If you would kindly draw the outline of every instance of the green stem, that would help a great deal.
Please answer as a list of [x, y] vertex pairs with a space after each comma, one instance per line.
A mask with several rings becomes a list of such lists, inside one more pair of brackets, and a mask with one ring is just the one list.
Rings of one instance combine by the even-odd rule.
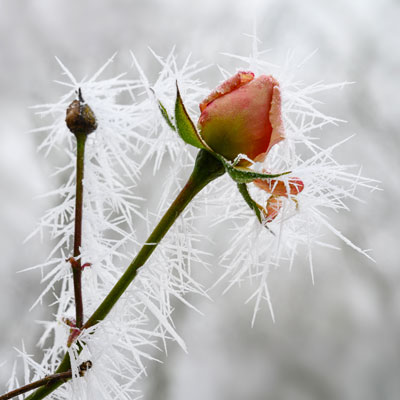
[[194, 197], [198, 193], [209, 183], [223, 174], [225, 170], [222, 164], [209, 153], [204, 150], [200, 150], [192, 173], [186, 184], [177, 197], [153, 231], [135, 258], [107, 296], [85, 324], [84, 328], [90, 327], [103, 320], [136, 276], [138, 269], [143, 266], [167, 232], [181, 213]]
[[[193, 171], [188, 181], [177, 197], [153, 231], [135, 258], [107, 296], [84, 325], [83, 328], [91, 327], [101, 321], [105, 318], [136, 276], [138, 269], [143, 266], [172, 225], [192, 199], [209, 183], [225, 173], [225, 169], [221, 162], [205, 150], [200, 150], [197, 157]], [[64, 382], [56, 382], [48, 385], [39, 389], [24, 400], [38, 400], [42, 399], [60, 386]], [[70, 369], [69, 355], [67, 353], [55, 373], [65, 372]]]
[[82, 227], [83, 205], [83, 188], [84, 166], [85, 144], [87, 136], [86, 134], [76, 135], [77, 143], [76, 183], [75, 215], [75, 223], [74, 246], [73, 256], [75, 260], [71, 262], [73, 274], [74, 289], [76, 313], [76, 327], [81, 328], [83, 324], [83, 310], [82, 287], [82, 272], [80, 254], [80, 250], [82, 242]]

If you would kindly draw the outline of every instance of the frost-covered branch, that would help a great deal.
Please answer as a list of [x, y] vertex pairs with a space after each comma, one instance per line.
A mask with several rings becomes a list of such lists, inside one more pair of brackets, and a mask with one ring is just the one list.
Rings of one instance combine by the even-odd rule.
[[[0, 400], [7, 400], [15, 397], [25, 393], [43, 386], [45, 387], [51, 385], [55, 383], [61, 383], [66, 382], [72, 378], [73, 374], [71, 370], [67, 371], [53, 374], [31, 383], [20, 387], [0, 396]], [[82, 363], [79, 367], [79, 376], [83, 377], [86, 371], [91, 368], [92, 364], [90, 361], [87, 361]]]
[[68, 259], [72, 267], [74, 287], [76, 316], [76, 321], [75, 325], [78, 330], [83, 326], [83, 309], [82, 286], [82, 267], [81, 256], [82, 234], [83, 210], [83, 186], [85, 159], [85, 147], [87, 136], [97, 129], [97, 122], [92, 110], [84, 101], [80, 87], [78, 93], [78, 100], [74, 100], [68, 108], [66, 118], [66, 123], [71, 132], [75, 135], [77, 144], [76, 165], [76, 182], [75, 205], [74, 237], [73, 252], [73, 256]]

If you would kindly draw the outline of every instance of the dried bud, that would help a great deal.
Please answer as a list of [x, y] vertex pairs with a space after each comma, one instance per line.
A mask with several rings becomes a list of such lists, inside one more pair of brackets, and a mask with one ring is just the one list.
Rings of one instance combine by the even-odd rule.
[[66, 113], [66, 117], [65, 121], [70, 131], [75, 135], [80, 135], [82, 134], [87, 135], [91, 133], [97, 129], [97, 123], [96, 118], [92, 110], [84, 101], [82, 97], [81, 91], [79, 88], [79, 99], [72, 102], [69, 106]]

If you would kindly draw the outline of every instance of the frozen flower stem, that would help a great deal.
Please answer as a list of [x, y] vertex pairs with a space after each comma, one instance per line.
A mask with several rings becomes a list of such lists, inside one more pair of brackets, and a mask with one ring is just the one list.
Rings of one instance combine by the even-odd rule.
[[209, 183], [224, 174], [225, 169], [221, 162], [205, 150], [200, 150], [197, 157], [193, 171], [188, 181], [151, 234], [140, 251], [119, 280], [101, 304], [85, 324], [83, 328], [88, 328], [94, 325], [98, 322], [104, 319], [135, 277], [138, 269], [143, 266], [167, 232], [181, 213], [194, 197], [198, 193]]
[[[197, 156], [193, 171], [186, 184], [164, 215], [130, 265], [97, 309], [83, 326], [83, 328], [88, 328], [94, 326], [105, 318], [136, 276], [138, 269], [146, 263], [146, 262], [175, 221], [190, 202], [207, 184], [224, 174], [225, 170], [223, 164], [212, 155], [205, 150], [200, 150]], [[58, 387], [64, 383], [64, 381], [50, 382], [26, 398], [26, 400], [37, 400], [42, 399], [52, 392]], [[70, 368], [70, 362], [68, 353], [67, 353], [55, 373], [67, 372]]]
[[76, 327], [81, 328], [83, 324], [83, 310], [82, 287], [82, 269], [80, 255], [80, 250], [82, 239], [82, 225], [83, 203], [83, 187], [85, 146], [87, 135], [85, 134], [80, 134], [76, 135], [77, 143], [77, 154], [76, 177], [76, 191], [75, 214], [75, 230], [73, 260], [70, 260], [73, 272], [74, 289], [76, 313]]
[[76, 326], [79, 330], [83, 324], [83, 310], [82, 287], [82, 266], [80, 256], [80, 251], [82, 240], [82, 224], [83, 202], [83, 188], [84, 166], [85, 144], [88, 135], [97, 129], [97, 125], [96, 118], [91, 108], [85, 102], [82, 95], [81, 89], [78, 90], [78, 99], [73, 101], [67, 109], [65, 121], [70, 131], [75, 135], [77, 143], [76, 185], [75, 208], [75, 222], [74, 245], [73, 257], [68, 260], [71, 264], [73, 275], [76, 313]]

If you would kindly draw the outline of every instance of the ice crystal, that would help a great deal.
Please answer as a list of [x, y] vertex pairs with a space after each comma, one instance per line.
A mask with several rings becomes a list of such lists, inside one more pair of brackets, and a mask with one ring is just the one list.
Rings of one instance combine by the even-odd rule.
[[[307, 86], [295, 80], [290, 56], [283, 68], [265, 61], [265, 52], [258, 51], [258, 40], [253, 36], [253, 50], [250, 56], [229, 55], [242, 62], [241, 69], [249, 69], [258, 74], [273, 74], [280, 82], [283, 98], [283, 111], [286, 139], [272, 149], [263, 165], [255, 164], [253, 168], [274, 173], [291, 170], [293, 174], [280, 178], [287, 183], [290, 176], [300, 177], [306, 188], [295, 198], [286, 199], [278, 217], [268, 225], [268, 229], [261, 225], [241, 197], [233, 181], [227, 175], [211, 184], [187, 208], [162, 241], [146, 265], [139, 270], [137, 277], [105, 320], [81, 334], [80, 341], [84, 348], [79, 355], [76, 343], [68, 349], [75, 377], [52, 394], [53, 399], [130, 399], [140, 396], [135, 387], [135, 382], [146, 373], [146, 363], [154, 357], [153, 349], [167, 348], [167, 340], [173, 339], [186, 351], [185, 343], [175, 328], [173, 320], [174, 302], [179, 301], [194, 309], [186, 294], [191, 293], [208, 296], [207, 288], [193, 278], [192, 267], [201, 265], [206, 268], [211, 258], [197, 245], [206, 239], [205, 232], [197, 231], [196, 222], [203, 213], [205, 205], [217, 211], [212, 224], [222, 224], [230, 230], [219, 264], [223, 269], [218, 283], [225, 283], [225, 291], [249, 278], [255, 288], [248, 301], [254, 301], [253, 323], [265, 300], [274, 316], [268, 289], [268, 273], [286, 261], [292, 267], [299, 247], [306, 247], [313, 277], [312, 250], [314, 245], [329, 245], [323, 240], [326, 228], [368, 257], [367, 253], [354, 245], [332, 226], [326, 214], [330, 210], [348, 209], [344, 200], [355, 197], [356, 186], [368, 186], [372, 184], [350, 168], [334, 161], [334, 151], [342, 142], [322, 149], [314, 139], [316, 129], [341, 121], [318, 111], [316, 97], [319, 92], [344, 85], [311, 84]], [[98, 130], [88, 138], [86, 156], [84, 188], [84, 228], [81, 261], [93, 263], [83, 274], [85, 318], [89, 317], [113, 286], [132, 257], [136, 253], [145, 237], [136, 233], [137, 222], [146, 223], [149, 233], [184, 184], [182, 170], [187, 176], [194, 162], [194, 149], [184, 143], [166, 124], [159, 112], [157, 98], [173, 113], [177, 81], [186, 106], [194, 121], [198, 114], [197, 105], [209, 92], [197, 77], [204, 67], [188, 58], [180, 65], [173, 49], [165, 59], [153, 53], [161, 69], [156, 81], [151, 83], [133, 54], [133, 67], [138, 79], [126, 79], [124, 75], [108, 79], [100, 79], [111, 59], [91, 78], [80, 81], [59, 61], [67, 81], [59, 82], [67, 88], [67, 93], [56, 103], [38, 107], [42, 116], [54, 118], [53, 124], [37, 130], [48, 134], [39, 148], [46, 154], [63, 152], [67, 161], [54, 172], [66, 177], [65, 184], [47, 195], [59, 198], [59, 203], [45, 214], [34, 234], [49, 233], [55, 244], [48, 258], [43, 264], [33, 267], [41, 269], [46, 286], [36, 305], [48, 291], [56, 296], [57, 311], [54, 320], [41, 322], [45, 329], [39, 344], [44, 348], [42, 362], [36, 362], [22, 349], [19, 353], [25, 367], [24, 381], [28, 382], [53, 372], [65, 351], [69, 328], [63, 321], [74, 316], [73, 290], [70, 265], [64, 260], [72, 254], [75, 179], [75, 139], [64, 125], [65, 111], [79, 87], [98, 120]], [[156, 210], [146, 210], [135, 190], [143, 165], [153, 164], [153, 172], [157, 173], [162, 165], [168, 168]], [[269, 195], [250, 184], [250, 194], [261, 204], [266, 202]], [[90, 359], [94, 366], [81, 378], [76, 378], [79, 364]], [[220, 68], [223, 79], [236, 72]], [[15, 371], [10, 381], [10, 387], [18, 384]]]

